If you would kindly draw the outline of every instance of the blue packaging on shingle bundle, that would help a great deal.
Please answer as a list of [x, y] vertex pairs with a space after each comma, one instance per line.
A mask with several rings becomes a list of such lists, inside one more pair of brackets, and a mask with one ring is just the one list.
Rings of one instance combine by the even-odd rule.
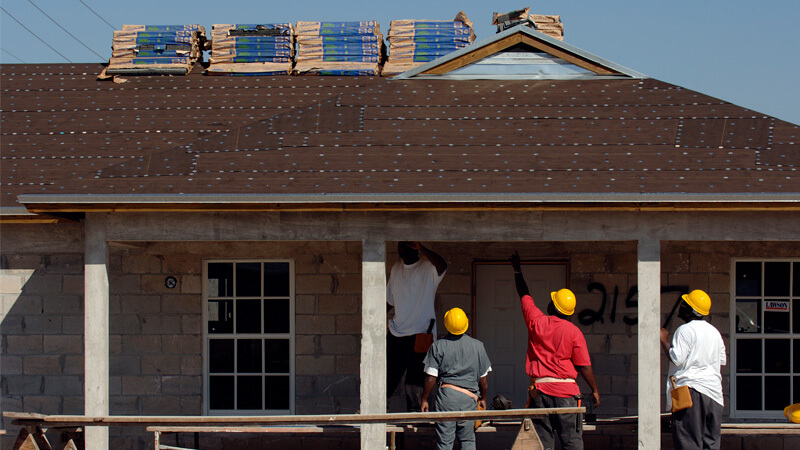
[[280, 57], [258, 56], [230, 55], [224, 55], [222, 56], [211, 56], [212, 62], [241, 63], [265, 62], [280, 63], [286, 63], [291, 62], [291, 57]]
[[167, 64], [177, 64], [181, 65], [190, 63], [189, 57], [135, 57], [129, 60], [134, 65], [144, 65]]
[[216, 43], [214, 44], [215, 48], [214, 51], [240, 50], [247, 51], [252, 51], [256, 52], [261, 51], [282, 51], [287, 50], [291, 51], [293, 47], [291, 43], [287, 42], [254, 42], [252, 43], [237, 43], [229, 45], [223, 45]]
[[245, 57], [260, 58], [291, 57], [292, 53], [291, 49], [280, 49], [282, 50], [273, 49], [264, 51], [262, 50], [252, 50], [236, 48], [228, 50], [215, 51], [212, 56], [218, 57], [230, 55], [233, 56]]

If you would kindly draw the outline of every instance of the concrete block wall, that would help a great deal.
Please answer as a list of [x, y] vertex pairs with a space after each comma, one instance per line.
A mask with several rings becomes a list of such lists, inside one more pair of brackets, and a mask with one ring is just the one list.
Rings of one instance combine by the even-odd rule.
[[[0, 316], [0, 411], [27, 411], [48, 414], [82, 414], [84, 410], [83, 393], [84, 368], [83, 345], [83, 229], [80, 224], [41, 224], [37, 225], [3, 224], [0, 238]], [[8, 434], [0, 437], [0, 448], [12, 448], [18, 428], [4, 418], [2, 426]], [[55, 433], [48, 433], [49, 442], [58, 442], [59, 436]]]

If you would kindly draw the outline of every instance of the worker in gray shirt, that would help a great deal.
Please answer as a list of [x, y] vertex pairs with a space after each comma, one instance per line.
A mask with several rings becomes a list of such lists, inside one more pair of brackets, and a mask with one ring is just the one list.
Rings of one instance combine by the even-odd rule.
[[[465, 334], [468, 327], [468, 318], [461, 308], [453, 308], [445, 314], [444, 321], [448, 334], [445, 338], [437, 340], [430, 348], [423, 362], [427, 376], [425, 380], [421, 409], [424, 413], [429, 411], [428, 398], [439, 380], [439, 387], [433, 401], [433, 410], [438, 412], [443, 411], [468, 411], [486, 408], [487, 375], [491, 368], [490, 362], [483, 343]], [[456, 434], [462, 450], [475, 449], [475, 434], [474, 421], [447, 421], [436, 423], [437, 448], [441, 450], [452, 449]]]

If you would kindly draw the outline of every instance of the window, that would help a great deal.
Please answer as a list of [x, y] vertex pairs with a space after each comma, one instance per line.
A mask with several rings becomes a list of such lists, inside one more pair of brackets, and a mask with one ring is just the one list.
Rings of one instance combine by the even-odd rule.
[[208, 261], [204, 263], [205, 345], [205, 379], [204, 396], [205, 410], [210, 414], [290, 414], [294, 412], [294, 271], [292, 261]]
[[731, 415], [735, 417], [783, 417], [783, 408], [791, 404], [800, 402], [800, 259], [785, 260], [734, 260], [732, 264], [731, 290], [732, 306], [732, 336], [731, 397]]

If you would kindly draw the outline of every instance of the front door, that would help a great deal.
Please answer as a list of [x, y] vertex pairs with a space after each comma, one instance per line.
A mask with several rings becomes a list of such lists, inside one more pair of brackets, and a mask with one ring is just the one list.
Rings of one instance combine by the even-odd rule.
[[[489, 389], [487, 401], [487, 407], [495, 395], [501, 394], [512, 401], [514, 408], [524, 408], [530, 379], [525, 370], [528, 335], [515, 285], [513, 269], [508, 263], [489, 262], [485, 263], [480, 262], [475, 264], [475, 319], [476, 323], [475, 336], [484, 343], [492, 365], [492, 370], [488, 377]], [[544, 311], [550, 300], [550, 293], [567, 286], [567, 263], [537, 263], [522, 265], [523, 274], [536, 305]]]

